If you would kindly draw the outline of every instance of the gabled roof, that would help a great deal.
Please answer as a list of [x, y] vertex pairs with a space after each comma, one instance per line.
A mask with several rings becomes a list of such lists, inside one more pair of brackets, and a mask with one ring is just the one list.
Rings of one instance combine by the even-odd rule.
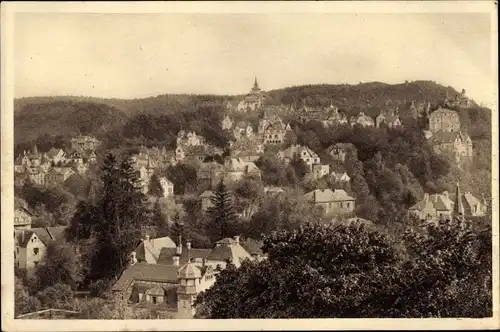
[[229, 260], [233, 262], [237, 267], [245, 259], [251, 259], [251, 255], [239, 244], [236, 244], [234, 240], [230, 239], [224, 239], [216, 243], [216, 247], [212, 249], [210, 253], [207, 258], [207, 260], [212, 261], [224, 261]]
[[464, 142], [470, 137], [465, 133], [461, 132], [448, 132], [441, 130], [439, 130], [431, 137], [429, 139], [430, 142], [436, 144], [447, 144], [452, 143], [458, 138]]
[[177, 283], [179, 266], [158, 264], [136, 263], [126, 269], [118, 280], [114, 285], [112, 289], [114, 291], [123, 291], [127, 289], [133, 281], [143, 281], [173, 283]]
[[15, 240], [16, 244], [22, 247], [26, 247], [26, 246], [34, 233], [37, 236], [43, 244], [47, 246], [51, 241], [59, 240], [64, 238], [65, 226], [59, 227], [34, 228], [27, 230], [15, 230]]
[[[188, 263], [189, 258], [193, 259], [198, 258], [206, 258], [210, 253], [211, 249], [190, 249], [188, 254], [188, 248], [183, 245], [181, 253], [179, 256], [179, 264], [184, 264]], [[177, 255], [177, 248], [161, 248], [157, 264], [172, 265], [173, 263], [173, 257]]]
[[340, 189], [335, 189], [335, 191], [328, 189], [317, 189], [306, 194], [305, 195], [306, 199], [311, 201], [315, 203], [325, 203], [337, 201], [352, 201], [356, 199], [347, 194], [344, 190]]

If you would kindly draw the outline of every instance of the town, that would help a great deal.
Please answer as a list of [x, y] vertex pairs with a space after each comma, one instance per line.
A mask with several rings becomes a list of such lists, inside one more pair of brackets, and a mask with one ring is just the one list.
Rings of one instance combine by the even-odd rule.
[[[204, 135], [208, 130], [196, 126], [180, 128], [171, 144], [148, 144], [144, 140], [128, 146], [122, 153], [91, 133], [81, 133], [42, 150], [36, 143], [24, 148], [20, 146], [14, 162], [15, 179], [14, 262], [19, 281], [15, 290], [21, 292], [17, 315], [27, 318], [39, 310], [73, 309], [67, 312], [87, 312], [85, 318], [93, 318], [90, 309], [76, 310], [62, 294], [90, 302], [108, 294], [105, 303], [123, 301], [129, 316], [121, 313], [121, 318], [192, 318], [198, 316], [197, 299], [213, 287], [224, 270], [240, 268], [246, 261], [265, 262], [269, 257], [262, 240], [273, 231], [297, 229], [305, 221], [330, 225], [349, 224], [384, 225], [400, 235], [396, 225], [415, 223], [436, 225], [449, 219], [491, 220], [491, 193], [478, 185], [478, 158], [484, 158], [485, 151], [476, 151], [477, 144], [469, 134], [478, 118], [476, 104], [467, 97], [464, 90], [451, 97], [447, 92], [442, 99], [398, 100], [386, 99], [381, 110], [351, 110], [337, 106], [332, 99], [297, 98], [288, 104], [268, 102], [268, 93], [262, 91], [256, 76], [250, 91], [241, 98], [227, 98], [210, 104], [219, 111], [217, 123], [211, 123], [218, 135], [228, 139], [223, 145]], [[137, 181], [139, 194], [145, 203], [139, 208], [132, 195], [130, 204], [137, 208], [121, 207], [135, 216], [130, 226], [115, 224], [123, 234], [111, 229], [108, 235], [95, 235], [114, 214], [105, 210], [103, 219], [95, 217], [113, 195], [112, 190], [126, 190], [113, 187], [113, 166]], [[100, 268], [85, 248], [98, 241], [112, 242], [116, 258], [124, 264], [105, 262]], [[44, 289], [45, 278], [55, 273], [54, 268], [63, 273]], [[103, 246], [101, 260], [115, 257]], [[139, 214], [145, 207], [151, 214]]]

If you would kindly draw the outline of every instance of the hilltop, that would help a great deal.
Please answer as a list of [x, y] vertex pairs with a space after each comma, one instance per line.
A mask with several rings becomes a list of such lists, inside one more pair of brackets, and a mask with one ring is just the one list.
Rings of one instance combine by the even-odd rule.
[[[31, 97], [16, 99], [14, 103], [15, 138], [16, 144], [25, 143], [35, 140], [42, 135], [65, 136], [81, 133], [87, 133], [99, 136], [114, 129], [118, 129], [128, 121], [140, 114], [164, 115], [187, 111], [196, 112], [204, 105], [222, 105], [225, 100], [238, 100], [242, 96], [197, 95], [180, 94], [167, 94], [139, 99], [110, 99], [72, 96], [50, 97]], [[458, 94], [456, 90], [431, 81], [415, 81], [392, 85], [379, 82], [363, 83], [352, 85], [343, 84], [337, 85], [306, 85], [290, 87], [265, 92], [267, 103], [277, 105], [281, 104], [288, 105], [293, 104], [298, 108], [304, 101], [311, 106], [325, 106], [331, 103], [349, 113], [364, 111], [373, 116], [389, 105], [401, 105], [404, 110], [413, 100], [417, 103], [430, 102], [433, 108], [442, 103], [447, 95], [454, 96]]]

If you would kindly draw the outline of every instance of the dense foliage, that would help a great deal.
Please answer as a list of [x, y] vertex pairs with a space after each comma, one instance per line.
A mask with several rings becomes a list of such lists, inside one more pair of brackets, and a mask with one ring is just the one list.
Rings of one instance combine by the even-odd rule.
[[[491, 279], [488, 274], [476, 270], [491, 268], [491, 263], [483, 250], [489, 240], [471, 231], [469, 224], [458, 221], [449, 221], [441, 224], [409, 232], [405, 235], [403, 247], [379, 230], [363, 223], [328, 225], [308, 225], [297, 230], [275, 232], [265, 238], [262, 250], [268, 254], [268, 259], [259, 263], [247, 261], [239, 269], [229, 268], [221, 272], [214, 286], [198, 296], [196, 303], [200, 315], [206, 318], [334, 318], [427, 317], [485, 317], [491, 315]], [[470, 287], [459, 287], [466, 284]]]

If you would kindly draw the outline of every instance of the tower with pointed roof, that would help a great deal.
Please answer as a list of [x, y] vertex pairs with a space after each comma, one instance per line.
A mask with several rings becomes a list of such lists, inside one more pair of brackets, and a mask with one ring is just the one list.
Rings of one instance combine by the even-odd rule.
[[260, 92], [261, 90], [258, 84], [257, 77], [255, 76], [253, 88], [250, 90], [253, 92]]
[[462, 219], [464, 218], [464, 207], [460, 189], [459, 184], [457, 181], [456, 187], [455, 200], [453, 208], [453, 218], [457, 218]]

